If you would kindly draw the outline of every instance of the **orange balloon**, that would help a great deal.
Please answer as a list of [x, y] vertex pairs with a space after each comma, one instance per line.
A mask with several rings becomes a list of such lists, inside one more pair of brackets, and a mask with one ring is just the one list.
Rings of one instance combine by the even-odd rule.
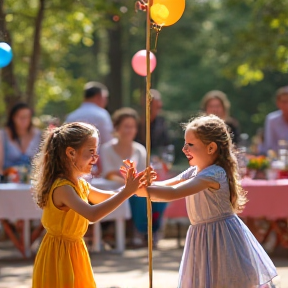
[[181, 17], [185, 9], [185, 0], [153, 0], [153, 4], [150, 9], [150, 15], [154, 22], [159, 25], [168, 26], [172, 25], [178, 21]]

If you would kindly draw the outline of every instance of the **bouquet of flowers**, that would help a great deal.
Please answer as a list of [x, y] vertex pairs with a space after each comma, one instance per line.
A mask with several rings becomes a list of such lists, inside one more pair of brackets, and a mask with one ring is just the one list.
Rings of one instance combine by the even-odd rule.
[[30, 179], [30, 173], [31, 167], [27, 165], [23, 165], [25, 166], [15, 166], [7, 168], [4, 172], [4, 176], [5, 182], [10, 183], [29, 183]]
[[253, 170], [259, 170], [263, 171], [269, 168], [270, 164], [268, 158], [264, 156], [253, 156], [248, 160], [247, 167], [248, 169]]

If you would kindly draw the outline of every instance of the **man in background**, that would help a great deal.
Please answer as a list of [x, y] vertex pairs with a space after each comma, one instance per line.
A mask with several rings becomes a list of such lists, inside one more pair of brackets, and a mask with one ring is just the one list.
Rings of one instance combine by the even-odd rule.
[[[164, 152], [168, 153], [167, 147], [168, 148], [173, 149], [170, 152], [173, 159], [169, 159], [171, 166], [174, 159], [174, 147], [171, 143], [166, 122], [164, 117], [160, 114], [163, 105], [160, 92], [155, 89], [150, 89], [150, 93], [152, 97], [150, 108], [150, 127], [151, 149], [151, 163], [158, 175], [158, 180], [164, 180], [172, 176], [167, 173], [167, 165], [165, 169], [163, 163], [167, 160]], [[158, 231], [153, 233], [153, 241], [154, 245], [157, 245], [157, 241], [162, 237], [163, 215], [167, 205], [167, 203], [163, 202], [153, 202], [152, 213], [153, 223], [153, 227]], [[146, 146], [145, 119], [142, 114], [141, 124], [138, 135], [136, 140], [145, 146]]]
[[151, 132], [151, 150], [154, 151], [162, 147], [164, 147], [172, 143], [169, 136], [167, 127], [166, 122], [163, 116], [159, 115], [162, 109], [163, 104], [162, 102], [161, 95], [159, 91], [151, 88], [150, 92], [152, 96], [151, 107], [151, 128], [150, 126]]
[[[172, 143], [169, 136], [167, 127], [166, 122], [164, 117], [160, 115], [161, 110], [163, 105], [160, 92], [155, 89], [151, 89], [150, 91], [152, 98], [150, 106], [150, 128], [151, 146], [151, 150], [152, 154], [156, 154], [156, 155], [160, 153], [161, 149]], [[141, 124], [138, 135], [136, 140], [145, 146], [146, 145], [145, 122], [145, 118], [141, 120]]]
[[279, 110], [275, 111], [271, 113], [266, 116], [265, 124], [264, 139], [264, 148], [266, 151], [271, 150], [277, 152], [279, 148], [279, 140], [285, 140], [288, 144], [288, 86], [279, 88], [276, 92], [276, 104]]
[[95, 126], [99, 130], [100, 134], [100, 141], [102, 145], [112, 139], [113, 125], [109, 114], [105, 108], [107, 104], [108, 100], [109, 93], [107, 87], [101, 83], [97, 82], [87, 82], [84, 87], [84, 100], [80, 107], [68, 115], [65, 122], [83, 122], [91, 124]]

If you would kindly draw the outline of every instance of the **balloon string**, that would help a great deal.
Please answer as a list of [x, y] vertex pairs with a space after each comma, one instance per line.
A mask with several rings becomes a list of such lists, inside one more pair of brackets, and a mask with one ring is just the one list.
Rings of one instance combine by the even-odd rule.
[[151, 28], [152, 28], [156, 31], [156, 35], [155, 39], [154, 48], [152, 51], [156, 53], [157, 51], [157, 47], [159, 34], [162, 29], [162, 25], [158, 25], [154, 23], [152, 23]]

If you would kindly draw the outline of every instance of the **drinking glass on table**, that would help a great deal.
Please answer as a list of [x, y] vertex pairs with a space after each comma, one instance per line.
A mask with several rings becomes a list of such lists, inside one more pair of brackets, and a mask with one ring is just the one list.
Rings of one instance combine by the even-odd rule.
[[244, 147], [239, 147], [237, 151], [238, 151], [237, 156], [239, 171], [241, 177], [244, 177], [247, 173], [247, 165], [248, 161], [246, 155], [247, 148], [243, 146]]
[[283, 164], [284, 162], [287, 169], [288, 167], [288, 141], [284, 140], [279, 140], [278, 143], [278, 156], [279, 160], [283, 162]]
[[172, 145], [165, 146], [162, 151], [161, 156], [163, 162], [166, 166], [169, 171], [171, 169], [175, 159], [175, 149], [174, 145], [170, 144]]
[[175, 158], [174, 145], [167, 145], [169, 146], [162, 147], [158, 150], [156, 156], [155, 154], [151, 156], [151, 166], [156, 172], [158, 176], [158, 180], [164, 180], [166, 179], [168, 174], [167, 173], [171, 168]]
[[286, 140], [279, 140], [278, 143], [278, 158], [279, 160], [282, 164], [284, 168], [279, 171], [279, 178], [288, 178], [288, 141]]

